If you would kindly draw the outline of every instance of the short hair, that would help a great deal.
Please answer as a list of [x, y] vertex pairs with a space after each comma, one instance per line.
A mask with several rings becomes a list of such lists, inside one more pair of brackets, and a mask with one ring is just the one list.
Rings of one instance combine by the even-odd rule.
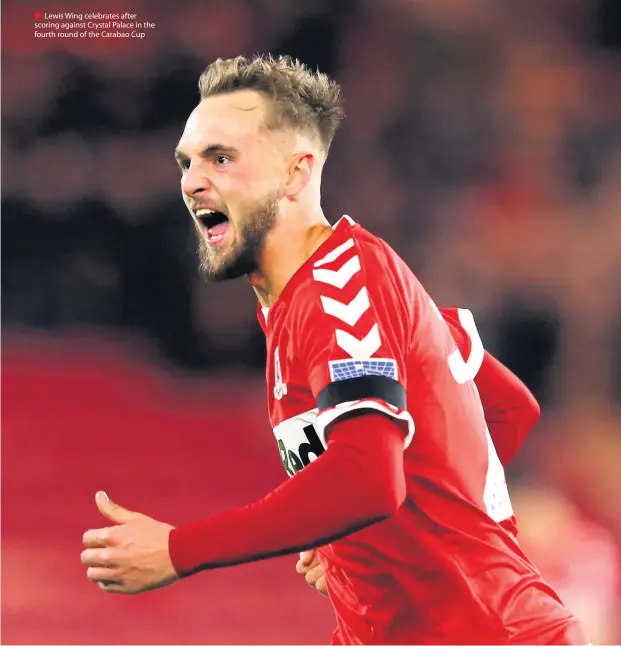
[[325, 153], [327, 153], [337, 129], [345, 114], [342, 106], [341, 87], [325, 74], [318, 71], [314, 72], [298, 60], [287, 56], [274, 57], [268, 55], [254, 57], [250, 59], [240, 56], [229, 59], [218, 59], [207, 67], [200, 77], [199, 84], [201, 100], [213, 96], [247, 89], [257, 91], [273, 101], [274, 107], [271, 111], [266, 125], [272, 129], [289, 127], [305, 131], [319, 137]]

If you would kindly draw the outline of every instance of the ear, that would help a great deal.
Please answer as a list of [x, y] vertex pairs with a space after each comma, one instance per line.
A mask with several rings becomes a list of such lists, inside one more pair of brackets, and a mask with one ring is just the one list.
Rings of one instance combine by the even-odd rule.
[[295, 155], [291, 161], [287, 180], [284, 189], [284, 196], [291, 199], [297, 196], [310, 182], [312, 178], [313, 172], [317, 167], [317, 161], [315, 155], [311, 152], [300, 152]]

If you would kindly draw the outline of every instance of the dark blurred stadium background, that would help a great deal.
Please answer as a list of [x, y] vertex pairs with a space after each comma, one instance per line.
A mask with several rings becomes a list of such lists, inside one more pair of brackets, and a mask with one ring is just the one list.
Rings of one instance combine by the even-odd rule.
[[[374, 1], [284, 0], [48, 2], [4, 1], [2, 9], [2, 312], [3, 316], [2, 403], [2, 643], [327, 643], [333, 622], [328, 602], [308, 589], [294, 572], [295, 557], [201, 575], [170, 589], [135, 598], [108, 597], [86, 581], [79, 559], [82, 531], [101, 524], [92, 497], [100, 486], [121, 503], [175, 523], [253, 500], [284, 477], [265, 414], [263, 378], [264, 344], [255, 317], [255, 298], [246, 284], [206, 285], [197, 275], [194, 236], [180, 197], [172, 151], [197, 97], [197, 76], [213, 58], [260, 52], [287, 53], [336, 76], [344, 85], [349, 116], [335, 142], [325, 176], [324, 209], [333, 222], [344, 212], [385, 238], [407, 259], [438, 303], [472, 308], [487, 346], [529, 384], [543, 405], [543, 417], [509, 473], [524, 546], [600, 643], [620, 641], [621, 478], [621, 4], [616, 0], [388, 0]], [[144, 40], [110, 41], [34, 39], [32, 17], [34, 11], [131, 11], [156, 24]]]

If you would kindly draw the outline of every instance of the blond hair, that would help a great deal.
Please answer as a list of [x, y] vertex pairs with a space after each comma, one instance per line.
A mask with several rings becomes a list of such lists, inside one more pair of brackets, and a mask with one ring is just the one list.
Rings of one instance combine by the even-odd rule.
[[340, 86], [323, 73], [312, 71], [298, 60], [285, 56], [274, 57], [268, 56], [254, 56], [250, 59], [240, 56], [230, 59], [218, 59], [207, 67], [200, 77], [199, 84], [201, 99], [246, 89], [257, 91], [272, 101], [274, 109], [270, 111], [266, 125], [271, 129], [290, 128], [302, 130], [319, 138], [326, 154], [330, 146], [340, 122], [345, 116], [342, 103]]

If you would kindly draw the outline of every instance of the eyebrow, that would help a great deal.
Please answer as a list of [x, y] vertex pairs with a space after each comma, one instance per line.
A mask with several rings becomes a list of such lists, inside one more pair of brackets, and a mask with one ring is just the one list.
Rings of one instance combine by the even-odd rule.
[[[200, 153], [199, 156], [203, 158], [208, 158], [218, 154], [230, 154], [238, 152], [235, 148], [221, 144], [212, 144], [203, 149]], [[175, 159], [178, 161], [189, 161], [190, 157], [177, 147], [174, 152]]]

